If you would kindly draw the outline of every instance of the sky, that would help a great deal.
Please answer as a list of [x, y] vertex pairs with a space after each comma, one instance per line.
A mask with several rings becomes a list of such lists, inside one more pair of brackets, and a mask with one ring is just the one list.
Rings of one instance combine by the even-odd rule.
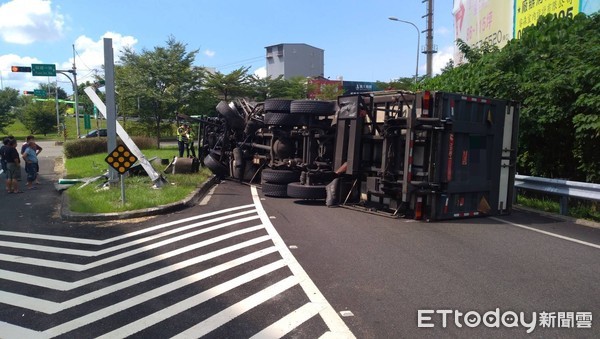
[[[187, 45], [188, 51], [198, 50], [195, 65], [215, 68], [219, 72], [226, 74], [241, 66], [250, 67], [250, 72], [262, 76], [266, 75], [265, 47], [282, 43], [304, 43], [325, 50], [325, 77], [355, 81], [388, 81], [400, 77], [414, 77], [417, 49], [417, 31], [409, 24], [387, 20], [392, 17], [412, 22], [422, 31], [426, 29], [426, 4], [419, 0], [219, 0], [0, 0], [0, 88], [12, 87], [20, 91], [37, 89], [39, 83], [55, 82], [55, 77], [34, 77], [29, 73], [12, 73], [10, 66], [29, 66], [33, 63], [55, 64], [57, 69], [72, 69], [74, 53], [78, 83], [92, 79], [94, 74], [103, 75], [102, 65], [104, 61], [103, 38], [111, 38], [116, 63], [124, 46], [128, 46], [139, 52], [165, 46], [170, 36]], [[453, 31], [452, 0], [436, 0], [434, 6], [434, 42], [439, 52], [434, 54], [433, 69], [436, 74], [453, 57]], [[58, 74], [58, 86], [71, 93], [71, 83], [65, 76]], [[426, 73], [426, 55], [419, 54], [419, 75]], [[420, 44], [425, 45], [425, 33], [421, 33]]]

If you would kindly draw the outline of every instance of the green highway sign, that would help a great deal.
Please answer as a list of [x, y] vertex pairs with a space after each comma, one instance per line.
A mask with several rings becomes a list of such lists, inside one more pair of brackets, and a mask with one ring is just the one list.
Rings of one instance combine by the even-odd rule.
[[41, 89], [36, 89], [34, 90], [34, 94], [36, 97], [45, 98], [47, 96], [47, 92], [45, 90]]
[[31, 67], [33, 76], [56, 76], [56, 66], [53, 64], [32, 64]]

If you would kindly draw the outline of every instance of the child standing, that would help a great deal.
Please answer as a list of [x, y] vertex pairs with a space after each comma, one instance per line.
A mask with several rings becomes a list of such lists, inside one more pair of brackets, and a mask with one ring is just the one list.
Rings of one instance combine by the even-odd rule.
[[37, 189], [33, 185], [37, 178], [37, 174], [39, 170], [38, 160], [37, 156], [36, 145], [35, 141], [30, 141], [27, 147], [22, 154], [22, 156], [25, 161], [25, 170], [27, 174], [27, 183], [26, 185], [28, 189]]

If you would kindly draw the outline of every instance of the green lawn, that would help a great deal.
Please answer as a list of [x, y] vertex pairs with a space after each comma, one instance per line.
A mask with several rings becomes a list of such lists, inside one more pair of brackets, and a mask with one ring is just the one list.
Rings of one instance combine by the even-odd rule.
[[[13, 135], [19, 140], [24, 140], [30, 133], [17, 118], [14, 123], [10, 125], [5, 129], [6, 135]], [[91, 128], [85, 130], [84, 120], [82, 116], [79, 119], [79, 125], [80, 135], [84, 135], [93, 129], [106, 128], [106, 120], [102, 119], [91, 119]], [[72, 140], [77, 139], [77, 135], [76, 120], [74, 116], [68, 116], [64, 119], [67, 132], [66, 140]], [[65, 140], [64, 134], [58, 135], [56, 129], [53, 132], [46, 135], [37, 134], [35, 135], [37, 140], [63, 141]], [[130, 135], [137, 135], [136, 131], [140, 131], [139, 123], [131, 120], [127, 120], [124, 127]], [[169, 133], [162, 132], [161, 138], [166, 138], [175, 137], [172, 135], [165, 135]], [[118, 121], [123, 125], [123, 120]]]
[[[14, 123], [8, 126], [5, 130], [7, 135], [11, 134], [19, 140], [24, 139], [31, 134], [17, 118]], [[99, 128], [106, 128], [106, 120], [96, 119], [91, 118], [91, 129], [85, 129], [83, 117], [80, 117], [80, 134], [84, 135], [91, 130]], [[66, 118], [65, 122], [67, 133], [67, 140], [77, 139], [76, 119], [70, 116]], [[35, 136], [37, 140], [63, 141], [65, 137], [61, 134], [59, 137], [56, 130], [46, 135], [36, 134]]]
[[[98, 181], [81, 188], [82, 184], [75, 185], [66, 191], [69, 198], [71, 211], [85, 213], [103, 213], [127, 211], [159, 206], [182, 200], [195, 190], [210, 177], [211, 173], [206, 169], [201, 169], [199, 173], [189, 174], [163, 174], [169, 183], [159, 189], [153, 189], [151, 179], [146, 176], [126, 176], [125, 181], [125, 190], [126, 204], [121, 204], [121, 195], [120, 184], [108, 189], [101, 189], [97, 186], [103, 181]], [[93, 177], [103, 174], [109, 166], [104, 161], [106, 154], [97, 154], [66, 160], [66, 166], [67, 178], [78, 178]], [[176, 149], [162, 149], [158, 150], [143, 150], [145, 157], [150, 159], [156, 156], [160, 159], [171, 159], [176, 153]], [[166, 165], [161, 165], [158, 159], [152, 162], [154, 168], [161, 174]]]

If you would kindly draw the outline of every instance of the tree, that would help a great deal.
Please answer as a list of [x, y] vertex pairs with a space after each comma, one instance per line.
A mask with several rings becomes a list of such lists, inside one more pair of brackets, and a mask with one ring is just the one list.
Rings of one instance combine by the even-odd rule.
[[7, 87], [0, 91], [0, 131], [6, 133], [5, 128], [13, 122], [14, 118], [14, 111], [13, 107], [17, 106], [19, 93], [18, 90]]
[[415, 81], [413, 77], [408, 78], [404, 77], [399, 79], [388, 82], [376, 82], [376, 86], [377, 90], [415, 90]]
[[318, 93], [315, 98], [321, 100], [336, 100], [339, 96], [343, 94], [343, 90], [340, 85], [336, 84], [325, 84], [321, 86], [319, 95]]
[[145, 125], [148, 131], [155, 135], [159, 145], [162, 129], [165, 127], [170, 129], [172, 124], [161, 126], [163, 120], [173, 120], [177, 111], [189, 106], [189, 103], [195, 92], [200, 90], [202, 81], [202, 70], [192, 65], [199, 50], [187, 51], [187, 44], [176, 41], [174, 37], [170, 37], [166, 42], [166, 47], [155, 47], [152, 51], [144, 50], [139, 54], [129, 48], [125, 48], [120, 59], [121, 67], [115, 68], [115, 80], [119, 95], [118, 101], [121, 105], [120, 110], [130, 110], [137, 109], [141, 123]]
[[293, 77], [286, 80], [283, 90], [284, 97], [295, 99], [306, 99], [310, 90], [308, 83], [307, 78], [303, 77]]
[[[54, 101], [39, 101], [37, 102], [33, 101], [23, 107], [20, 112], [20, 120], [28, 130], [30, 134], [41, 134], [45, 135], [56, 130], [56, 107]], [[60, 103], [59, 108], [59, 114], [63, 115], [66, 109], [66, 105]]]
[[511, 41], [500, 51], [484, 47], [477, 49], [459, 43], [459, 47], [468, 59], [469, 63], [448, 69], [434, 78], [425, 80], [423, 86], [428, 89], [512, 99], [521, 102], [519, 134], [519, 145], [518, 168], [519, 173], [555, 178], [600, 182], [600, 85], [600, 34], [600, 13], [589, 16], [579, 14], [573, 18], [555, 18], [552, 14], [541, 18], [537, 25], [528, 27], [522, 32], [521, 39]]
[[58, 99], [64, 100], [68, 100], [68, 96], [64, 89], [60, 87], [57, 88], [55, 83], [40, 83], [38, 87], [42, 90], [46, 91], [47, 96], [50, 98], [55, 98], [56, 96], [56, 92], [58, 95]]
[[222, 100], [227, 101], [233, 98], [246, 95], [251, 91], [250, 85], [254, 79], [252, 75], [248, 74], [249, 67], [241, 67], [228, 74], [224, 74], [220, 72], [216, 72], [207, 74], [206, 79], [205, 86], [216, 93]]

